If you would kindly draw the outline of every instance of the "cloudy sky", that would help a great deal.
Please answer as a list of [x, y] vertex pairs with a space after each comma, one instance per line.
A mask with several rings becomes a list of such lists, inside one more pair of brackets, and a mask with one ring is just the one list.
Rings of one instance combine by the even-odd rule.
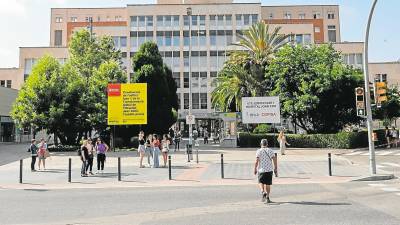
[[[41, 46], [49, 46], [49, 41], [50, 9], [54, 7], [109, 7], [124, 6], [128, 4], [154, 3], [154, 0], [0, 0], [0, 26], [2, 30], [0, 37], [0, 67], [18, 67], [18, 47]], [[400, 0], [379, 0], [371, 29], [370, 50], [370, 60], [375, 61], [395, 61], [400, 59], [400, 27], [398, 18], [400, 6]], [[365, 26], [370, 7], [372, 0], [262, 0], [263, 5], [282, 5], [305, 4], [340, 4], [341, 35], [342, 41], [363, 41]], [[244, 0], [238, 0], [235, 2], [251, 2]]]

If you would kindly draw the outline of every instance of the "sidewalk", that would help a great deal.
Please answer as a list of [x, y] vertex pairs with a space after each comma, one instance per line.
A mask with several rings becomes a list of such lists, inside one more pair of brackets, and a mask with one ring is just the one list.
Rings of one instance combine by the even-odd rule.
[[[0, 189], [43, 189], [96, 188], [131, 187], [178, 186], [238, 185], [256, 185], [256, 177], [252, 174], [256, 151], [226, 149], [211, 150], [201, 149], [199, 153], [199, 164], [196, 163], [196, 151], [194, 151], [193, 160], [189, 163], [184, 152], [171, 153], [172, 163], [172, 182], [168, 178], [168, 168], [138, 168], [139, 160], [135, 153], [131, 152], [110, 153], [107, 158], [104, 174], [97, 174], [87, 177], [80, 177], [81, 160], [72, 153], [56, 153], [46, 161], [46, 171], [30, 172], [30, 158], [25, 158], [23, 166], [23, 184], [19, 184], [19, 161], [0, 166]], [[283, 184], [308, 183], [334, 183], [347, 182], [368, 174], [368, 166], [354, 166], [346, 159], [334, 154], [341, 154], [342, 150], [332, 150], [332, 163], [333, 177], [328, 177], [328, 166], [327, 151], [315, 150], [298, 150], [288, 151], [287, 155], [283, 156], [278, 155], [279, 177], [274, 179], [274, 183]], [[72, 183], [68, 183], [68, 158], [72, 158]], [[117, 157], [121, 157], [121, 172], [122, 182], [118, 181]], [[221, 179], [221, 173], [220, 154], [224, 154], [224, 171], [225, 179]], [[94, 162], [94, 172], [96, 172], [96, 162]], [[144, 159], [145, 165], [147, 165], [147, 159]], [[159, 162], [162, 164], [162, 157]]]

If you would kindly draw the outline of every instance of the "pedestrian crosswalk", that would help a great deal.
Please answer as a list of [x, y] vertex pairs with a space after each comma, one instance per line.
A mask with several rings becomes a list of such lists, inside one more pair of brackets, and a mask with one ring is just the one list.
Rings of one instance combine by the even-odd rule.
[[400, 190], [399, 183], [395, 182], [381, 183], [377, 183], [373, 182], [375, 183], [369, 183], [368, 185], [371, 187], [378, 189], [378, 190], [390, 193], [394, 193], [395, 195], [400, 196]]
[[[375, 155], [380, 156], [400, 156], [400, 150], [379, 150], [375, 152]], [[353, 151], [355, 152], [351, 152], [342, 154], [344, 156], [369, 156], [369, 152], [367, 151]]]

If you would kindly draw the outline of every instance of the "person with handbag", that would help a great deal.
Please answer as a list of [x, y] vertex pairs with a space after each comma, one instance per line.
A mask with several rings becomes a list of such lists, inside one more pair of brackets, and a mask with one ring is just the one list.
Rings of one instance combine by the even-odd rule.
[[38, 165], [39, 171], [41, 168], [41, 163], [43, 166], [43, 170], [47, 169], [45, 167], [46, 154], [47, 150], [47, 145], [44, 140], [43, 137], [40, 141], [39, 145], [38, 146], [38, 154], [39, 160]]
[[261, 189], [262, 201], [263, 202], [267, 201], [267, 203], [271, 203], [270, 196], [272, 181], [273, 173], [278, 174], [277, 161], [275, 154], [272, 149], [268, 148], [268, 143], [267, 139], [262, 139], [260, 144], [261, 148], [257, 150], [256, 155], [256, 161], [254, 167], [254, 175], [258, 175], [258, 181], [260, 189]]

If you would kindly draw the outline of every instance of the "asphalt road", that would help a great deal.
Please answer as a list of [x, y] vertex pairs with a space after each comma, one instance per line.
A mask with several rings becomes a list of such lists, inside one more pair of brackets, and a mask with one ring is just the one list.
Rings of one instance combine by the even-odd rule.
[[352, 182], [341, 184], [311, 184], [277, 185], [273, 187], [273, 194], [270, 199], [276, 203], [268, 205], [260, 202], [259, 192], [256, 186], [249, 185], [245, 186], [176, 187], [115, 189], [86, 189], [52, 190], [41, 189], [37, 190], [10, 190], [0, 189], [0, 220], [2, 225], [13, 224], [113, 224], [152, 224], [157, 225], [224, 224], [234, 225], [239, 224], [323, 224], [330, 225], [357, 224], [370, 225], [381, 224], [396, 225], [400, 224], [399, 196], [397, 193], [385, 191], [369, 183]]
[[27, 152], [29, 145], [30, 144], [24, 144], [6, 143], [0, 143], [0, 166], [3, 165], [16, 161], [22, 158], [25, 158], [30, 156], [30, 152]]

